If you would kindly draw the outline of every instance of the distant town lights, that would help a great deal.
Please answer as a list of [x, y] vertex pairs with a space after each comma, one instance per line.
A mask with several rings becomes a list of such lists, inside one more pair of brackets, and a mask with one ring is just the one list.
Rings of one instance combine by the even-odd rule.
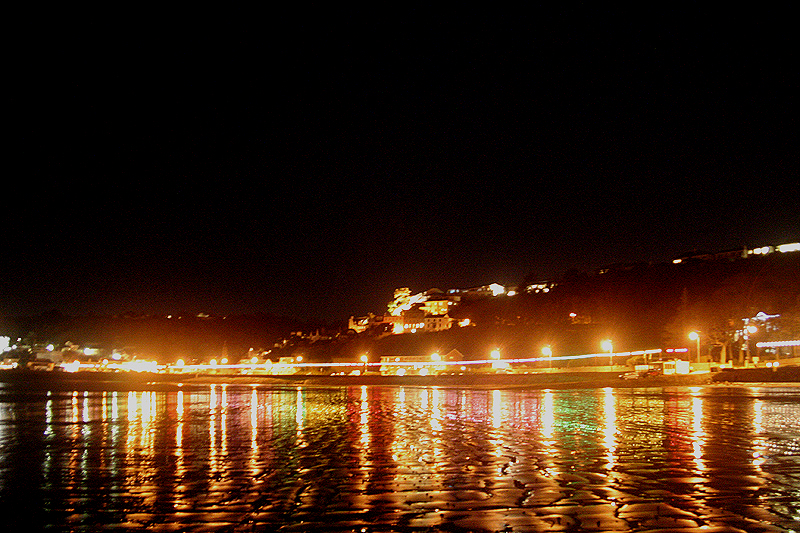
[[763, 246], [748, 250], [748, 255], [766, 255], [777, 251], [781, 253], [795, 252], [800, 251], [800, 242], [796, 242], [792, 243], [788, 243], [776, 246], [777, 247], [769, 246]]
[[789, 340], [785, 341], [781, 341], [761, 342], [756, 343], [756, 346], [760, 348], [783, 347], [787, 347], [800, 346], [800, 340]]
[[496, 283], [489, 284], [489, 288], [494, 296], [498, 296], [503, 294], [506, 292], [505, 287], [501, 285]]

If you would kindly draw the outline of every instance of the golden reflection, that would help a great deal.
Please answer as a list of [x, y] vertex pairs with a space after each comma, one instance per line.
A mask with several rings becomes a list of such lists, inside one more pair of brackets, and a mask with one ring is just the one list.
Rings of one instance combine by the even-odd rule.
[[496, 429], [502, 427], [502, 405], [501, 390], [492, 390], [492, 427]]
[[754, 434], [753, 465], [761, 472], [761, 467], [766, 461], [765, 453], [767, 449], [766, 441], [762, 435], [764, 431], [763, 422], [763, 412], [764, 408], [763, 401], [759, 400], [754, 400], [753, 426]]
[[406, 391], [404, 387], [400, 387], [395, 404], [399, 412], [397, 417], [398, 425], [395, 429], [391, 445], [391, 456], [393, 461], [399, 462], [404, 459], [402, 452], [404, 451], [403, 442], [405, 438], [405, 422], [407, 418]]
[[[51, 397], [51, 393], [48, 391], [48, 398], [46, 404], [46, 411], [45, 409], [46, 417], [46, 424], [45, 435], [50, 436], [54, 435], [53, 422], [53, 401]], [[49, 453], [48, 456], [49, 460]]]
[[228, 402], [227, 385], [222, 384], [221, 390], [221, 399], [220, 422], [220, 446], [223, 459], [227, 454], [227, 444], [228, 440], [227, 429]]
[[555, 418], [554, 411], [553, 393], [549, 390], [544, 393], [544, 396], [542, 418], [542, 434], [547, 440], [549, 445], [551, 444], [554, 436], [554, 422]]
[[754, 419], [753, 417], [754, 430], [756, 434], [761, 434], [763, 431], [763, 402], [760, 400], [755, 400], [754, 405]]
[[128, 425], [128, 429], [126, 445], [128, 449], [133, 448], [137, 434], [135, 424], [137, 420], [138, 404], [136, 397], [136, 393], [133, 391], [128, 392], [127, 409], [128, 413], [127, 418], [129, 423]]
[[219, 470], [219, 458], [216, 440], [217, 408], [217, 396], [216, 385], [211, 385], [209, 397], [209, 465], [212, 476], [217, 474]]
[[82, 406], [82, 422], [87, 424], [90, 420], [89, 407], [88, 395], [88, 391], [84, 391], [83, 395]]
[[156, 405], [155, 392], [141, 392], [141, 445], [143, 449], [148, 449], [152, 451], [154, 444], [152, 430], [152, 424], [155, 419], [156, 411]]
[[149, 392], [141, 392], [141, 404], [142, 422], [145, 423], [150, 421], [151, 417], [150, 409], [151, 405], [149, 399]]
[[[183, 426], [184, 422], [183, 418], [184, 412], [184, 398], [183, 391], [178, 391], [177, 396], [177, 403], [176, 407], [177, 417], [176, 440], [176, 449], [181, 450], [183, 446], [182, 440]], [[179, 452], [179, 457], [183, 454]]]
[[616, 449], [617, 419], [614, 392], [612, 388], [605, 388], [604, 391], [604, 444], [607, 450], [606, 454], [607, 462], [606, 468], [611, 471], [616, 463]]
[[77, 424], [79, 421], [79, 417], [78, 402], [77, 398], [78, 392], [73, 390], [72, 399], [72, 415], [73, 413], [72, 420], [73, 424]]
[[692, 438], [693, 456], [698, 470], [705, 471], [705, 463], [703, 459], [705, 442], [705, 434], [703, 428], [703, 399], [699, 396], [700, 392], [700, 388], [691, 388], [692, 398]]
[[540, 415], [542, 440], [545, 450], [543, 457], [542, 466], [544, 473], [549, 476], [557, 476], [559, 473], [557, 458], [558, 449], [555, 445], [555, 419], [554, 396], [553, 392], [549, 390], [545, 390], [542, 402], [542, 406]]
[[258, 396], [256, 388], [254, 386], [251, 391], [250, 406], [250, 413], [251, 435], [251, 446], [255, 448], [257, 445], [258, 423]]
[[250, 459], [251, 472], [255, 475], [258, 471], [258, 457], [259, 453], [258, 446], [258, 413], [259, 409], [258, 400], [258, 393], [256, 387], [254, 386], [251, 391], [250, 404], [250, 421], [251, 427], [250, 444], [251, 448]]
[[107, 391], [103, 391], [102, 393], [101, 400], [101, 422], [106, 423], [108, 418], [107, 417]]
[[128, 411], [128, 421], [132, 423], [137, 420], [137, 405], [136, 394], [133, 390], [128, 393], [128, 399], [127, 403]]
[[309, 443], [305, 439], [303, 432], [305, 426], [306, 416], [303, 390], [298, 387], [296, 392], [295, 413], [295, 420], [297, 428], [296, 433], [297, 440], [296, 440], [298, 448], [303, 448], [307, 447]]
[[[503, 427], [503, 417], [502, 392], [499, 390], [493, 390], [491, 396], [491, 406], [492, 428], [496, 430]], [[490, 441], [494, 446], [494, 452], [497, 457], [501, 457], [503, 455], [504, 447], [504, 442], [502, 438], [503, 434], [498, 431], [493, 431]], [[499, 465], [500, 470], [497, 474], [502, 476], [503, 466]]]
[[369, 407], [368, 403], [367, 386], [361, 386], [360, 409], [360, 428], [361, 436], [360, 441], [363, 448], [369, 448], [370, 444], [370, 438], [368, 420]]
[[433, 431], [438, 432], [442, 432], [442, 411], [440, 403], [440, 390], [435, 387], [432, 390], [432, 406], [431, 427]]
[[111, 417], [114, 421], [118, 420], [119, 415], [118, 400], [118, 395], [117, 391], [112, 392], [111, 413]]

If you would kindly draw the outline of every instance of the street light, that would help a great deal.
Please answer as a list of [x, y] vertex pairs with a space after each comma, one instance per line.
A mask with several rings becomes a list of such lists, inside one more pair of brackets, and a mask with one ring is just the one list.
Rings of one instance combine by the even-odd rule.
[[758, 329], [755, 325], [749, 324], [749, 319], [745, 319], [744, 336], [744, 344], [746, 352], [746, 360], [752, 363], [753, 359], [750, 349], [750, 344], [749, 340], [750, 336], [756, 333]]
[[609, 353], [610, 366], [613, 367], [613, 344], [611, 340], [607, 339], [602, 341], [601, 345], [602, 349], [608, 351]]
[[688, 336], [690, 340], [692, 340], [696, 341], [697, 351], [697, 363], [700, 363], [700, 336], [698, 332], [696, 331], [691, 331]]
[[552, 349], [549, 345], [545, 345], [547, 346], [542, 347], [541, 352], [543, 356], [548, 357], [548, 368], [552, 370], [552, 357], [553, 353]]

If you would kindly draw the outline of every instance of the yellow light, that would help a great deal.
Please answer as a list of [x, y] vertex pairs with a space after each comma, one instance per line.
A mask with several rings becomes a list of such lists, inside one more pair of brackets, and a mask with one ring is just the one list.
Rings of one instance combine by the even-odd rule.
[[606, 351], [611, 352], [613, 351], [613, 344], [611, 340], [607, 339], [603, 341], [602, 341], [601, 345], [602, 349]]
[[212, 366], [216, 366], [217, 362], [216, 359], [212, 359], [209, 361], [209, 365]]
[[433, 353], [431, 356], [431, 360], [434, 361], [441, 361], [441, 358], [439, 354], [437, 353]]
[[499, 350], [497, 349], [495, 349], [491, 351], [491, 357], [494, 359], [500, 359], [501, 355]]
[[753, 334], [757, 332], [758, 330], [758, 328], [756, 326], [752, 325], [748, 325], [746, 328], [746, 329], [749, 334]]
[[178, 359], [176, 362], [176, 366], [178, 367], [182, 367], [186, 364], [185, 363], [183, 359]]
[[699, 334], [695, 331], [693, 331], [689, 333], [689, 336], [688, 336], [690, 340], [694, 340], [695, 341], [699, 339]]
[[298, 363], [303, 361], [303, 356], [297, 356], [296, 358], [296, 362], [298, 362]]
[[251, 362], [252, 364], [256, 364], [258, 362], [258, 358], [254, 356], [254, 357], [251, 358]]
[[541, 349], [542, 355], [543, 355], [547, 357], [551, 357], [553, 354], [552, 350], [550, 346], [545, 346]]
[[368, 360], [368, 359], [367, 355], [362, 355], [360, 358], [361, 362], [366, 364]]

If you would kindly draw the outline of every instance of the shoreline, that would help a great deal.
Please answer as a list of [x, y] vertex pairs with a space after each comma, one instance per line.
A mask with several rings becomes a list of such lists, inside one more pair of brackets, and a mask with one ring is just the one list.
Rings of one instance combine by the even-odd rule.
[[658, 376], [635, 379], [621, 379], [618, 373], [583, 372], [520, 374], [479, 374], [412, 376], [390, 376], [375, 374], [352, 376], [288, 375], [281, 376], [249, 374], [245, 375], [227, 374], [202, 375], [192, 374], [131, 373], [86, 371], [74, 373], [6, 370], [0, 372], [0, 385], [23, 385], [28, 388], [45, 388], [61, 386], [74, 386], [132, 388], [147, 386], [236, 385], [249, 386], [305, 386], [328, 387], [377, 386], [398, 386], [487, 389], [510, 388], [549, 389], [580, 388], [619, 388], [700, 385], [711, 383], [711, 374], [694, 374], [670, 376]]
[[491, 389], [559, 389], [594, 388], [640, 388], [737, 384], [770, 383], [800, 386], [800, 367], [726, 369], [720, 372], [641, 377], [637, 379], [623, 379], [618, 372], [571, 372], [516, 374], [476, 374], [412, 376], [399, 376], [367, 374], [357, 376], [232, 374], [174, 374], [142, 372], [106, 372], [82, 371], [73, 373], [19, 370], [0, 370], [0, 386], [23, 386], [30, 389], [74, 387], [132, 389], [147, 387], [175, 387], [204, 385], [351, 387], [356, 386], [392, 386]]

